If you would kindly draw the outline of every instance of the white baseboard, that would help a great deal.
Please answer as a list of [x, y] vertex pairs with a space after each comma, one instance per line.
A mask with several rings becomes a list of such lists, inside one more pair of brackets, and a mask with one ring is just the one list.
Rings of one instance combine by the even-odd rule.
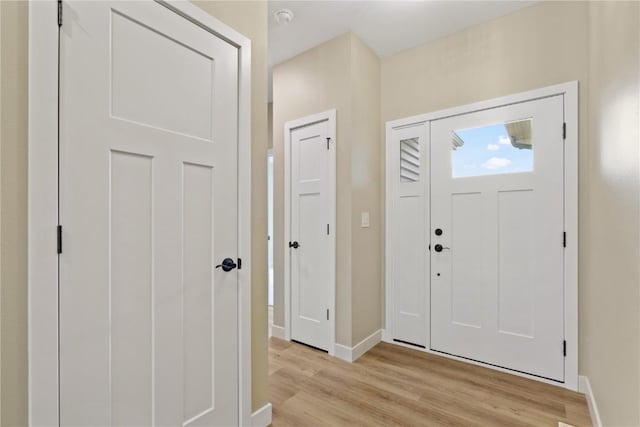
[[334, 356], [340, 359], [350, 362], [352, 362], [352, 349], [349, 347], [339, 344], [336, 343], [334, 347]]
[[275, 325], [271, 325], [271, 336], [284, 340], [285, 340], [285, 328], [274, 324]]
[[356, 360], [372, 348], [382, 340], [382, 330], [378, 330], [357, 344], [353, 347], [349, 347], [339, 344], [335, 344], [335, 356], [345, 361], [352, 362]]
[[251, 425], [254, 427], [266, 427], [270, 425], [272, 421], [272, 404], [268, 403], [261, 408], [254, 412], [251, 417]]
[[580, 375], [578, 379], [578, 388], [579, 392], [584, 393], [586, 398], [592, 422], [594, 427], [601, 427], [603, 426], [596, 403], [594, 395], [588, 378], [585, 376]]
[[392, 343], [392, 338], [391, 338], [389, 330], [385, 329], [383, 329], [382, 332], [382, 340], [383, 342]]
[[368, 337], [364, 339], [353, 348], [352, 353], [352, 360], [355, 361], [376, 345], [381, 342], [382, 336], [382, 330], [378, 330], [372, 334]]

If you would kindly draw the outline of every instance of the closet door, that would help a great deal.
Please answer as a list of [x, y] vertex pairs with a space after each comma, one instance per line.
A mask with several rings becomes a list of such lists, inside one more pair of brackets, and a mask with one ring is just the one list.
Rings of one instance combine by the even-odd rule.
[[93, 1], [65, 1], [60, 38], [60, 210], [64, 247], [59, 259], [59, 425], [67, 426], [231, 426], [239, 424], [239, 370], [238, 315], [239, 275], [236, 264], [238, 248], [238, 48], [157, 2]]
[[329, 120], [323, 120], [290, 130], [291, 150], [291, 213], [289, 254], [290, 258], [291, 296], [291, 339], [327, 351], [332, 343], [330, 313], [331, 291], [334, 286], [335, 245], [330, 230], [332, 226], [332, 211], [335, 201], [335, 187], [331, 174], [334, 169], [331, 163], [335, 158], [331, 154], [330, 150], [335, 150], [335, 146], [327, 143], [330, 133]]
[[395, 341], [423, 347], [427, 345], [429, 295], [428, 288], [429, 283], [428, 228], [430, 222], [428, 193], [429, 183], [429, 149], [428, 124], [422, 124], [392, 130], [391, 146], [387, 158], [388, 190], [390, 196], [387, 223], [387, 257], [390, 270], [387, 275], [390, 280], [391, 320], [391, 338]]

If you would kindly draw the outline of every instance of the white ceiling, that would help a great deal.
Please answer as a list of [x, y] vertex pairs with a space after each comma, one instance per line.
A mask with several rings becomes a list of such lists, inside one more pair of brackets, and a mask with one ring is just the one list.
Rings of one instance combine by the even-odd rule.
[[[355, 1], [351, 0], [335, 1], [309, 0], [300, 1], [269, 0], [269, 7], [269, 99], [271, 99], [271, 67], [348, 31], [352, 31], [380, 56], [384, 57], [450, 34], [537, 3], [537, 1], [487, 1], [481, 0], [471, 1], [439, 0], [409, 1], [401, 0]], [[294, 21], [286, 25], [277, 23], [273, 13], [282, 8], [290, 9], [295, 15]]]

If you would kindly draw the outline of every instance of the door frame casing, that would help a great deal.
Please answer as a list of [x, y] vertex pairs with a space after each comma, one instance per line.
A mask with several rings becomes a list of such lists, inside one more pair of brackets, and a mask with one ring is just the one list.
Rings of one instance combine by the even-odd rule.
[[329, 186], [333, 191], [333, 196], [330, 201], [329, 209], [331, 213], [329, 220], [333, 231], [330, 235], [333, 256], [329, 259], [330, 269], [330, 275], [333, 279], [333, 283], [329, 287], [329, 309], [331, 314], [329, 320], [330, 329], [328, 353], [333, 356], [335, 352], [336, 312], [336, 239], [336, 204], [337, 193], [336, 180], [336, 155], [337, 151], [336, 128], [336, 108], [322, 112], [284, 123], [284, 158], [285, 162], [284, 173], [284, 238], [283, 242], [284, 260], [284, 315], [285, 340], [291, 341], [291, 323], [292, 319], [291, 312], [291, 272], [290, 251], [287, 244], [290, 240], [291, 212], [291, 132], [298, 128], [315, 124], [327, 120], [329, 136], [334, 149], [329, 151], [330, 160], [329, 179]]
[[[385, 157], [385, 177], [386, 183], [385, 206], [385, 297], [385, 328], [383, 332], [383, 341], [405, 346], [405, 344], [395, 342], [391, 335], [393, 320], [393, 282], [389, 243], [392, 239], [393, 200], [397, 195], [393, 194], [392, 175], [386, 172], [391, 168], [388, 163], [393, 149], [393, 132], [397, 129], [422, 124], [429, 126], [431, 121], [535, 100], [560, 95], [564, 95], [564, 121], [566, 125], [566, 137], [564, 141], [564, 224], [566, 235], [566, 246], [564, 250], [564, 327], [566, 343], [566, 356], [564, 360], [565, 378], [563, 383], [509, 370], [430, 350], [430, 331], [427, 329], [428, 345], [424, 351], [513, 374], [564, 387], [576, 391], [578, 390], [578, 166], [578, 82], [574, 81], [538, 89], [433, 112], [386, 122]], [[429, 312], [425, 316], [430, 318], [430, 307], [426, 307]], [[558, 352], [562, 350], [559, 343]]]
[[[57, 15], [58, 1], [29, 2], [29, 67], [28, 210], [28, 344], [29, 348], [28, 375], [28, 409], [29, 425], [59, 425], [59, 326], [58, 261], [56, 228], [59, 222], [58, 179], [58, 59], [59, 53]], [[239, 393], [238, 408], [240, 425], [251, 425], [252, 376], [251, 365], [251, 123], [251, 41], [190, 2], [181, 0], [155, 0], [160, 4], [231, 44], [238, 49], [238, 225], [238, 256], [243, 259], [243, 267], [238, 272], [238, 357]]]

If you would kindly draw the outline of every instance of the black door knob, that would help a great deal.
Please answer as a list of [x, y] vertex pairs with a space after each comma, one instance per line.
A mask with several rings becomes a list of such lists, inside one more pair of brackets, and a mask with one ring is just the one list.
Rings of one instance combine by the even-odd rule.
[[289, 248], [293, 248], [296, 249], [300, 246], [298, 242], [296, 241], [292, 242], [289, 242]]
[[233, 259], [229, 258], [225, 258], [222, 263], [223, 264], [218, 265], [215, 267], [216, 269], [221, 267], [223, 271], [228, 272], [236, 268], [237, 266]]
[[437, 252], [442, 252], [443, 248], [444, 247], [440, 244], [436, 244], [434, 247], [434, 250]]

